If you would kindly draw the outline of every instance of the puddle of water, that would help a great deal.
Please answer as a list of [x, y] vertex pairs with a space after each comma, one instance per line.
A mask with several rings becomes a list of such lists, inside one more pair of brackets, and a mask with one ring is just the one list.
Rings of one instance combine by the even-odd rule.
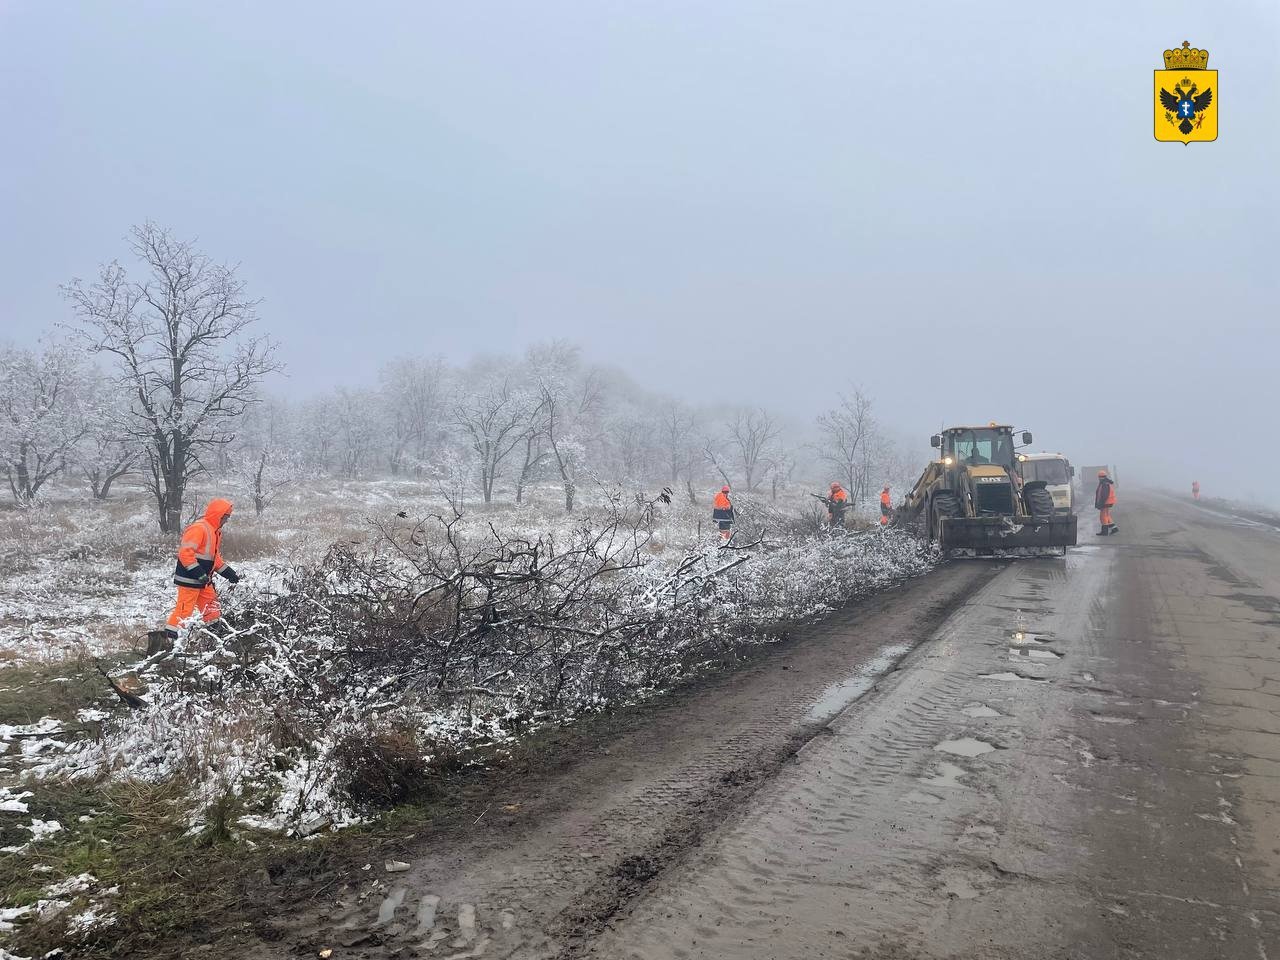
[[1011, 658], [1026, 658], [1047, 661], [1055, 661], [1061, 659], [1061, 655], [1051, 650], [1042, 648], [1015, 648], [1009, 650]]
[[384, 926], [392, 920], [396, 911], [404, 900], [407, 893], [407, 887], [397, 886], [392, 891], [380, 904], [378, 916], [375, 925]]
[[966, 773], [965, 769], [945, 761], [938, 764], [936, 776], [928, 778], [921, 778], [920, 783], [936, 787], [963, 787], [961, 779]]
[[1004, 632], [1010, 643], [1017, 645], [1032, 644], [1047, 644], [1051, 642], [1052, 635], [1033, 631], [1029, 629], [1025, 623], [1019, 622], [1015, 627]]
[[934, 750], [958, 756], [973, 758], [995, 750], [992, 744], [971, 737], [959, 738], [961, 739], [943, 741], [935, 746]]
[[965, 707], [961, 711], [966, 717], [975, 718], [989, 718], [1003, 716], [999, 712], [983, 704], [978, 704]]
[[1008, 682], [1023, 680], [1039, 683], [1048, 683], [1047, 679], [1026, 676], [1011, 672], [1002, 672], [989, 674], [979, 675], [979, 679], [984, 679]]
[[883, 648], [852, 677], [833, 683], [825, 689], [811, 707], [807, 715], [809, 720], [820, 720], [830, 718], [868, 692], [880, 678], [899, 659], [912, 649], [907, 645], [891, 645]]

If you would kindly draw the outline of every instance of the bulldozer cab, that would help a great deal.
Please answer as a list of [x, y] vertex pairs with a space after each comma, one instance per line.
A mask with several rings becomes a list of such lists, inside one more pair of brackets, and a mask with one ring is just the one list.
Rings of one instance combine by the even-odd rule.
[[966, 427], [949, 429], [939, 436], [939, 442], [944, 458], [950, 457], [954, 463], [967, 466], [982, 465], [994, 465], [1010, 469], [1014, 466], [1015, 447], [1012, 427], [991, 425], [986, 427]]

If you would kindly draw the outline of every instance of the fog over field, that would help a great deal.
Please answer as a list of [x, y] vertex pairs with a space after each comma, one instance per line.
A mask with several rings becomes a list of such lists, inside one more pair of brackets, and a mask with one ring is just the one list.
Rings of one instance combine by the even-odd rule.
[[[1116, 463], [1122, 477], [1280, 503], [1280, 453], [1270, 440], [1277, 347], [1277, 132], [1280, 11], [1262, 2], [1033, 5], [762, 3], [319, 4], [55, 4], [0, 2], [2, 232], [0, 236], [0, 321], [4, 337], [26, 347], [71, 312], [58, 286], [120, 256], [129, 227], [150, 218], [238, 269], [288, 372], [271, 389], [297, 397], [375, 383], [379, 368], [400, 356], [444, 354], [456, 363], [561, 337], [648, 387], [695, 403], [764, 404], [804, 424], [852, 382], [875, 398], [878, 417], [924, 458], [926, 436], [945, 422], [1010, 420], [1081, 463]], [[1150, 71], [1183, 39], [1208, 50], [1221, 79], [1219, 141], [1185, 146], [1153, 141]]]

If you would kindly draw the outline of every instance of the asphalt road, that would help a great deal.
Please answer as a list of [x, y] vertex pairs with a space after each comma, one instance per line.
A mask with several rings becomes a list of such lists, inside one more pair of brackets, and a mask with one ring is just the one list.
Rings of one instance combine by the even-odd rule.
[[[826, 623], [752, 666], [655, 709], [640, 728], [602, 743], [547, 781], [515, 785], [493, 802], [510, 813], [457, 835], [434, 837], [404, 876], [353, 890], [343, 901], [290, 924], [291, 954], [332, 946], [334, 957], [717, 958], [1208, 958], [1280, 959], [1280, 531], [1155, 495], [1128, 495], [1116, 513], [1121, 535], [1097, 539], [1082, 521], [1082, 544], [1063, 559], [957, 563]], [[261, 955], [285, 956], [279, 941]]]

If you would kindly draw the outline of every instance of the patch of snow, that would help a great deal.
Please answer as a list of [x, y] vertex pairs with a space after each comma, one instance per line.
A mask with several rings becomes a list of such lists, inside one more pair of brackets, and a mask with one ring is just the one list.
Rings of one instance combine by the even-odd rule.
[[77, 937], [81, 937], [93, 929], [112, 926], [118, 919], [114, 913], [104, 912], [101, 904], [92, 904], [82, 912], [70, 918], [67, 923], [67, 930], [70, 935]]
[[63, 880], [51, 885], [44, 890], [43, 895], [49, 898], [62, 898], [86, 892], [98, 883], [97, 879], [91, 874], [85, 872], [75, 876], [68, 877]]
[[31, 791], [24, 791], [20, 793], [14, 793], [9, 787], [0, 787], [0, 812], [28, 813], [28, 805], [23, 801], [33, 795]]
[[0, 931], [9, 931], [13, 930], [15, 926], [14, 921], [33, 912], [34, 908], [31, 904], [26, 906], [7, 908], [0, 908]]
[[32, 821], [26, 828], [32, 833], [32, 841], [36, 842], [61, 831], [63, 828], [60, 822], [56, 820], [42, 820], [34, 817]]
[[37, 736], [46, 736], [63, 732], [63, 721], [49, 717], [45, 717], [35, 723], [18, 725], [0, 724], [0, 740], [7, 741], [17, 737], [27, 738]]

